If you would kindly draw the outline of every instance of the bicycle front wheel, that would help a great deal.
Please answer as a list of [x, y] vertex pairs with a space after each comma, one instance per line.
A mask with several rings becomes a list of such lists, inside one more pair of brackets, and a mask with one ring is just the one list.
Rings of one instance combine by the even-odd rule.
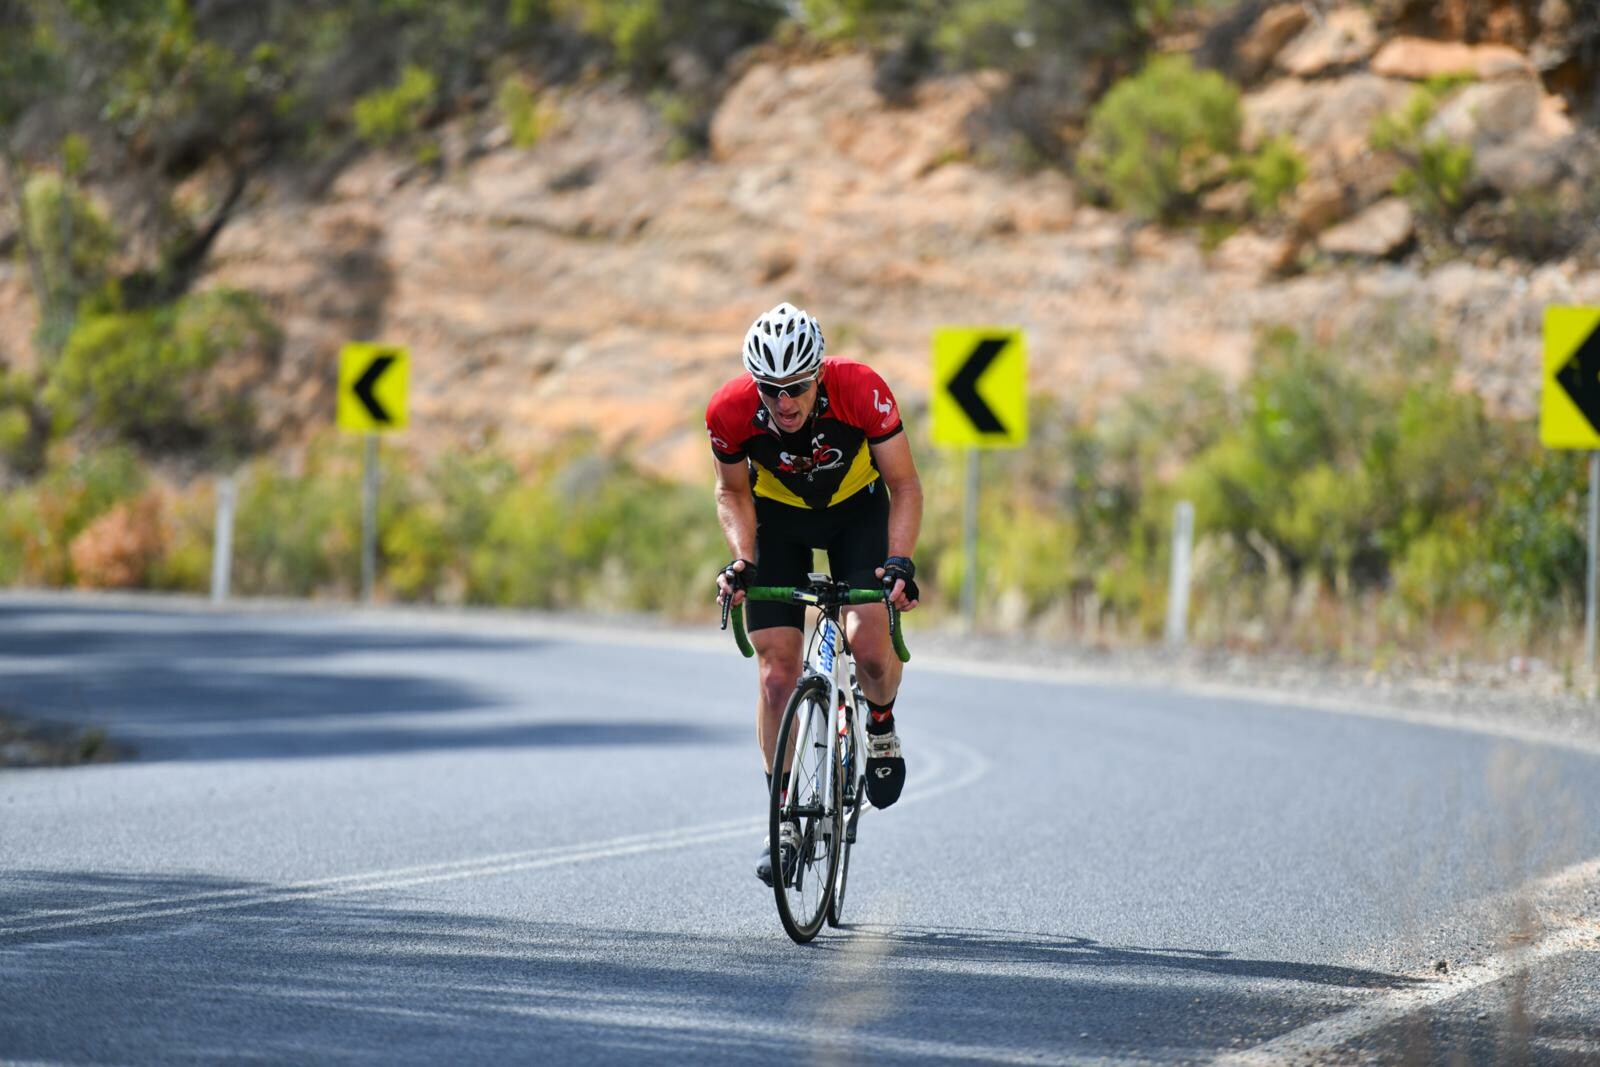
[[[789, 700], [776, 741], [777, 766], [794, 768], [794, 774], [774, 774], [769, 807], [769, 842], [777, 910], [786, 931], [797, 944], [812, 941], [824, 922], [834, 888], [843, 837], [842, 784], [831, 757], [830, 738], [833, 723], [826, 679], [814, 676], [803, 679]], [[791, 821], [797, 830], [798, 846], [791, 857], [782, 855], [782, 824]]]
[[827, 911], [827, 921], [830, 926], [841, 927], [852, 849], [864, 799], [864, 776], [856, 776], [857, 761], [865, 757], [855, 751], [857, 736], [852, 713], [845, 710], [846, 724], [840, 736], [840, 752], [836, 771], [842, 782], [850, 784], [842, 814], [843, 832], [839, 849], [840, 853], [832, 896]]

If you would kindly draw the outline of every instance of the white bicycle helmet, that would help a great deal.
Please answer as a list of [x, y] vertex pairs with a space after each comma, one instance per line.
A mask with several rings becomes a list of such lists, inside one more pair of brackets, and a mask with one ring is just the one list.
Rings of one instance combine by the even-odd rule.
[[821, 365], [825, 344], [817, 319], [785, 301], [758, 317], [747, 331], [743, 351], [743, 362], [749, 373], [757, 379], [779, 381], [817, 370]]

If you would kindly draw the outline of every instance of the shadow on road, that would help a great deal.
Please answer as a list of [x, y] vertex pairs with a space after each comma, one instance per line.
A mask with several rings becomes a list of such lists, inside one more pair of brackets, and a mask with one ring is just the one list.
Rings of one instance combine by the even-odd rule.
[[[1189, 1060], [1271, 1037], [1350, 1004], [1353, 990], [1400, 988], [1408, 978], [1355, 968], [1240, 959], [1215, 951], [1107, 946], [1089, 938], [975, 929], [862, 927], [797, 949], [778, 931], [723, 937], [514, 920], [423, 909], [400, 898], [385, 906], [348, 895], [309, 896], [306, 889], [213, 878], [24, 871], [0, 879], [0, 985], [13, 1009], [0, 1014], [0, 1057], [32, 1060], [186, 1061], [244, 1048], [268, 1060], [313, 1058], [368, 1062], [461, 1060], [618, 1061], [646, 1056], [678, 1062], [773, 1061], [775, 1048], [804, 1062], [872, 1051], [872, 1061], [1138, 1055]], [[31, 928], [88, 916], [166, 914], [55, 930]], [[663, 900], [662, 925], [678, 920], [678, 909]], [[41, 907], [73, 914], [38, 916]]]
[[[551, 642], [444, 632], [398, 632], [343, 624], [325, 630], [259, 622], [252, 617], [100, 608], [0, 605], [0, 655], [14, 664], [0, 674], [0, 707], [18, 717], [74, 729], [100, 728], [144, 761], [343, 756], [473, 748], [654, 745], [724, 742], [743, 733], [670, 718], [649, 718], [647, 707], [631, 706], [627, 719], [606, 716], [584, 693], [584, 676], [566, 668]], [[509, 689], [502, 674], [517, 667], [524, 685]]]
[[1308, 983], [1354, 989], [1399, 989], [1421, 984], [1412, 977], [1359, 968], [1239, 958], [1225, 951], [1107, 945], [1086, 937], [1021, 933], [1016, 931], [933, 927], [903, 929], [862, 925], [847, 927], [854, 933], [883, 939], [899, 958], [954, 959], [974, 963], [1021, 964], [1039, 963], [1078, 967], [1156, 967], [1236, 978], [1256, 978]]

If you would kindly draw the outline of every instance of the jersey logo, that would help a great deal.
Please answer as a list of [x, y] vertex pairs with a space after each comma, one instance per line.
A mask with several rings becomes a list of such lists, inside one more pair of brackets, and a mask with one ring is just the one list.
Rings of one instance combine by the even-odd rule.
[[805, 456], [780, 450], [778, 471], [793, 474], [805, 474], [836, 468], [843, 465], [843, 453], [839, 448], [826, 445], [823, 436], [819, 434], [812, 439], [812, 455]]
[[729, 451], [731, 447], [728, 442], [713, 431], [709, 431], [711, 444], [724, 451]]
[[875, 387], [873, 391], [873, 407], [884, 416], [880, 424], [880, 429], [885, 430], [889, 429], [894, 421], [894, 404], [892, 396], [886, 399], [880, 400], [878, 391]]

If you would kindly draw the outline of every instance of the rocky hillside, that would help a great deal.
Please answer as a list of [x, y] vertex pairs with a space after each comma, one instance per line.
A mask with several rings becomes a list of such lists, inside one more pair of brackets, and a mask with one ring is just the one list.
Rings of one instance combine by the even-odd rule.
[[[495, 439], [517, 451], [585, 427], [656, 468], [693, 478], [704, 473], [703, 400], [736, 367], [742, 331], [755, 313], [785, 298], [819, 315], [833, 351], [881, 366], [913, 411], [929, 389], [928, 331], [943, 323], [1021, 324], [1029, 332], [1033, 388], [1071, 398], [1100, 398], [1132, 389], [1162, 365], [1192, 361], [1239, 373], [1263, 324], [1290, 323], [1324, 336], [1423, 320], [1458, 346], [1466, 381], [1507, 410], [1532, 413], [1538, 397], [1541, 311], [1548, 303], [1600, 302], [1600, 272], [1590, 252], [1534, 263], [1496, 251], [1440, 258], [1418, 242], [1414, 209], [1389, 191], [1398, 164], [1371, 148], [1370, 128], [1438, 74], [1472, 75], [1443, 99], [1428, 131], [1473, 148], [1475, 182], [1500, 199], [1595, 182], [1594, 133], [1571, 116], [1537, 49], [1381, 35], [1364, 7], [1267, 6], [1225, 40], [1199, 34], [1173, 47], [1209, 48], [1245, 86], [1246, 141], [1288, 134], [1309, 165], [1282, 220], [1215, 237], [1140, 224], [1084, 202], [1070, 178], [1053, 169], [1022, 175], [985, 165], [978, 123], [1002, 76], [982, 73], [924, 81], [900, 107], [881, 100], [867, 55], [768, 52], [749, 59], [713, 118], [710, 158], [674, 161], [672, 138], [649, 104], [608, 83], [549, 89], [543, 96], [552, 126], [531, 149], [480, 117], [444, 130], [441, 167], [375, 154], [348, 167], [321, 202], [266, 195], [234, 220], [213, 250], [206, 283], [242, 286], [267, 296], [287, 334], [277, 380], [259, 406], [285, 441], [302, 440], [331, 421], [337, 347], [346, 338], [383, 337], [413, 348], [413, 444], [430, 450]], [[0, 274], [0, 344], [20, 350], [33, 327], [19, 269]]]

